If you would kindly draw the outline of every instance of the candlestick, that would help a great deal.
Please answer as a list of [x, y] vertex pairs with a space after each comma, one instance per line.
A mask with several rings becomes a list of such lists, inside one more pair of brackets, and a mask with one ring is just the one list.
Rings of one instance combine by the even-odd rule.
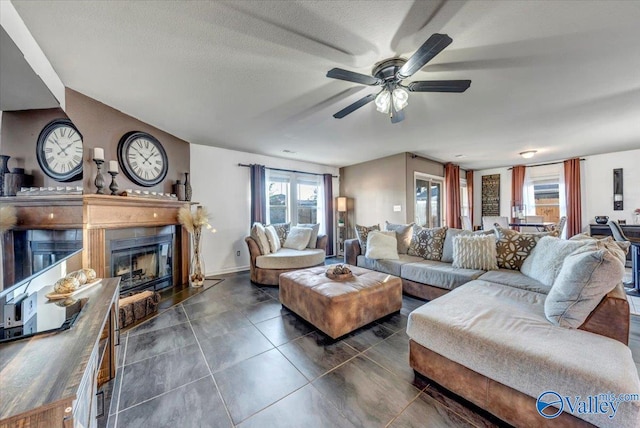
[[96, 160], [103, 160], [104, 162], [104, 152], [103, 148], [102, 148], [97, 147], [93, 149], [94, 153], [93, 159]]
[[114, 172], [118, 173], [119, 172], [118, 167], [118, 162], [115, 160], [110, 160], [109, 163], [109, 167], [108, 171], [110, 172]]
[[102, 169], [102, 165], [105, 161], [102, 159], [97, 159], [95, 158], [93, 159], [97, 166], [97, 174], [94, 183], [96, 185], [97, 189], [97, 194], [103, 194], [105, 193], [103, 189], [105, 184], [104, 178], [101, 171]]
[[[117, 195], [118, 186], [115, 180], [115, 178], [118, 174], [118, 172], [116, 171], [108, 171], [108, 173], [112, 176], [112, 180], [110, 185], [109, 187], [111, 191], [111, 195]], [[113, 162], [115, 161], [111, 161], [109, 162]]]

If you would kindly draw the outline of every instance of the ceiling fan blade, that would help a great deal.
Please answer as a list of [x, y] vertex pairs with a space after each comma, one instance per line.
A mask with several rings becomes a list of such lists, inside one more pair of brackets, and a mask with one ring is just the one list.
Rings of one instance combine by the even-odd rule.
[[451, 43], [452, 39], [448, 35], [435, 33], [416, 51], [398, 71], [396, 75], [400, 81], [409, 77], [419, 70]]
[[330, 78], [338, 79], [372, 86], [378, 85], [382, 83], [382, 80], [367, 75], [361, 74], [338, 68], [334, 68], [327, 72], [326, 76]]
[[333, 118], [340, 119], [367, 104], [375, 99], [376, 95], [375, 94], [371, 94], [364, 97], [333, 115]]
[[466, 91], [470, 86], [472, 80], [449, 80], [447, 81], [418, 81], [410, 83], [407, 87], [409, 91], [414, 92], [458, 92], [458, 93]]

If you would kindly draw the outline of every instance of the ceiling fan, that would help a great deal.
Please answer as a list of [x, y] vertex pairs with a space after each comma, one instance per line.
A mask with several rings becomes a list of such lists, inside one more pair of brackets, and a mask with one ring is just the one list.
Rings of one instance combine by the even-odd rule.
[[472, 80], [420, 81], [412, 82], [407, 85], [400, 83], [418, 71], [453, 41], [448, 35], [435, 33], [408, 59], [394, 58], [384, 60], [375, 65], [370, 76], [338, 68], [334, 68], [327, 72], [326, 77], [353, 82], [370, 86], [381, 86], [382, 90], [377, 94], [371, 94], [364, 97], [333, 115], [335, 119], [340, 119], [374, 100], [378, 111], [390, 115], [391, 123], [398, 123], [404, 119], [403, 109], [407, 106], [409, 92], [455, 92], [460, 93], [469, 88]]

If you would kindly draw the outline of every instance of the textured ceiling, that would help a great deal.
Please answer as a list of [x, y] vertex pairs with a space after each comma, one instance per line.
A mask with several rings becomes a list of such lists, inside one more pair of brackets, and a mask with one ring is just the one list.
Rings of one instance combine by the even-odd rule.
[[[640, 148], [640, 2], [636, 1], [448, 1], [238, 1], [234, 2], [104, 1], [12, 1], [15, 7], [65, 85], [190, 142], [338, 166], [342, 166], [405, 151], [477, 169], [520, 163], [519, 152], [529, 149], [539, 150], [535, 162], [576, 156]], [[332, 114], [376, 89], [324, 77], [329, 68], [338, 67], [369, 74], [375, 62], [397, 55], [408, 57], [434, 32], [447, 33], [454, 42], [405, 84], [413, 80], [472, 79], [472, 87], [463, 94], [411, 93], [404, 123], [393, 124], [371, 104], [338, 121]]]

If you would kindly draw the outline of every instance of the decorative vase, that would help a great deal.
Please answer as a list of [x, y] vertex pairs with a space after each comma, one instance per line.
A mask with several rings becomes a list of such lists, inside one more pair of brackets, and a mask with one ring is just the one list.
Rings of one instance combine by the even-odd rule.
[[636, 225], [640, 225], [640, 214], [635, 214], [635, 221], [634, 221]]
[[191, 185], [189, 181], [189, 173], [185, 173], [185, 180], [184, 184], [185, 190], [185, 200], [187, 201], [191, 201], [192, 195], [192, 189]]
[[189, 285], [192, 287], [201, 287], [204, 285], [205, 277], [205, 268], [201, 250], [201, 228], [197, 228], [192, 235], [192, 255], [189, 273]]
[[185, 185], [181, 184], [180, 180], [177, 180], [175, 184], [173, 186], [173, 193], [178, 197], [176, 198], [180, 201], [185, 201]]
[[0, 155], [0, 196], [4, 196], [4, 179], [5, 173], [10, 173], [10, 170], [8, 168], [8, 162], [10, 158], [10, 156], [6, 155]]

